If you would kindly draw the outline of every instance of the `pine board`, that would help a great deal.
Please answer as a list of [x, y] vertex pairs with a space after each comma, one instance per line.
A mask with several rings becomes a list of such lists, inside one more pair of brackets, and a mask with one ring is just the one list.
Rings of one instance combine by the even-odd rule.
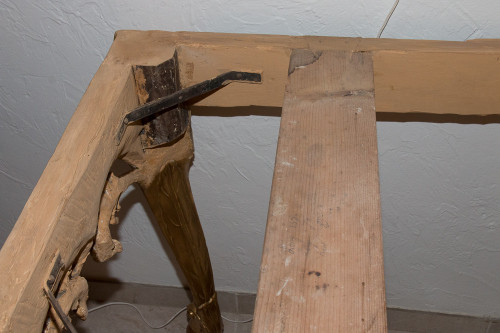
[[[386, 319], [377, 153], [375, 110], [374, 106], [372, 57], [369, 52], [324, 51], [316, 61], [306, 52], [293, 52], [292, 57], [302, 58], [306, 63], [294, 69], [289, 76], [285, 95], [260, 276], [253, 332], [386, 332]], [[304, 62], [294, 60], [299, 65]]]

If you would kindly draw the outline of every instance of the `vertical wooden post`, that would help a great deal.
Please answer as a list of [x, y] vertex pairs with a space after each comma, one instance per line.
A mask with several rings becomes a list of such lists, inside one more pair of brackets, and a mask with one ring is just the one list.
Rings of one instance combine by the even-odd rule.
[[335, 51], [314, 54], [310, 51], [297, 50], [292, 53], [282, 115], [281, 124], [257, 299], [253, 332], [386, 332], [386, 318], [377, 154], [376, 127], [373, 86], [372, 53]]
[[188, 332], [205, 333], [215, 333], [224, 331], [215, 290], [212, 269], [208, 251], [189, 183], [188, 172], [192, 158], [181, 160], [170, 161], [150, 184], [142, 187], [152, 210], [155, 215], [164, 236], [167, 240], [188, 282], [193, 298], [193, 303], [188, 306], [188, 317], [189, 323]]

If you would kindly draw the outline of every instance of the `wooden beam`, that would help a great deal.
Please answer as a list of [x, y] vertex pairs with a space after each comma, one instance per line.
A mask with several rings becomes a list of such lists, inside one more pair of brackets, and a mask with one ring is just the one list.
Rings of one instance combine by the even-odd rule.
[[411, 52], [380, 51], [374, 53], [376, 106], [377, 112], [410, 112], [445, 113], [472, 115], [500, 114], [500, 59], [500, 54], [479, 53]]
[[199, 102], [198, 106], [217, 106], [221, 107], [250, 106], [281, 107], [287, 78], [286, 71], [291, 49], [309, 49], [315, 52], [331, 50], [362, 51], [374, 51], [375, 91], [377, 112], [403, 113], [412, 112], [471, 115], [500, 114], [500, 96], [497, 92], [500, 75], [500, 40], [476, 40], [464, 42], [347, 38], [329, 37], [254, 35], [185, 32], [174, 33], [155, 31], [146, 32], [130, 31], [119, 31], [114, 44], [114, 53], [120, 60], [137, 64], [145, 61], [149, 62], [152, 55], [158, 58], [164, 48], [173, 47], [179, 48], [180, 70], [187, 84], [201, 81], [230, 69], [262, 72], [264, 81], [259, 85], [232, 85]]
[[41, 332], [43, 327], [49, 306], [42, 290], [50, 274], [58, 254], [67, 268], [72, 265], [82, 249], [95, 237], [101, 194], [112, 163], [140, 130], [140, 126], [130, 126], [120, 147], [116, 145], [116, 134], [125, 113], [139, 104], [135, 91], [135, 83], [131, 70], [105, 60], [97, 72], [68, 125], [56, 149], [28, 200], [12, 231], [0, 251], [0, 332]]
[[264, 247], [254, 320], [253, 332], [386, 332], [386, 320], [383, 261], [378, 176], [377, 151], [373, 86], [372, 55], [366, 52], [325, 51], [315, 62], [309, 51], [293, 53], [290, 61], [300, 66], [291, 70], [285, 95]]

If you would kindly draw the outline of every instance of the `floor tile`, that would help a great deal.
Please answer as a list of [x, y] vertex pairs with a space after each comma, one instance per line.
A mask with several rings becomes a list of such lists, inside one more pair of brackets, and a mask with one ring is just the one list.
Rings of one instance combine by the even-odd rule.
[[[90, 313], [86, 321], [74, 320], [76, 329], [80, 333], [116, 333], [120, 332], [125, 333], [133, 333], [142, 332], [146, 333], [153, 332], [186, 332], [187, 321], [185, 312], [180, 314], [167, 326], [161, 330], [149, 328], [134, 308], [123, 305], [114, 305]], [[163, 307], [135, 304], [141, 312], [146, 320], [154, 327], [158, 327], [164, 324], [175, 314], [181, 309], [174, 307]]]
[[235, 295], [237, 295], [238, 311], [236, 311], [240, 314], [252, 314], [254, 311], [256, 296], [255, 294], [239, 293]]
[[[125, 302], [132, 303], [138, 307], [147, 321], [154, 326], [159, 326], [165, 323], [176, 313], [190, 303], [189, 292], [182, 288], [143, 285], [130, 283], [113, 283], [90, 282], [90, 294], [89, 309], [101, 304], [109, 302]], [[462, 333], [500, 333], [500, 321], [480, 318], [400, 309], [388, 309], [388, 319], [389, 333]], [[132, 307], [121, 305], [105, 307], [89, 314], [87, 321], [73, 320], [79, 333], [121, 332], [125, 333], [148, 332], [186, 332], [187, 322], [186, 312], [181, 313], [164, 329], [156, 330], [149, 328], [141, 319], [139, 314]], [[218, 299], [223, 316], [227, 318], [223, 320], [226, 333], [251, 333], [252, 322], [244, 323], [238, 323], [229, 321], [243, 321], [251, 318], [255, 304], [255, 295], [226, 292], [218, 292]]]
[[388, 323], [389, 329], [393, 330], [408, 331], [418, 333], [431, 333], [435, 332], [444, 333], [456, 333], [460, 332], [473, 333], [486, 333], [488, 322], [482, 318], [436, 313], [398, 309], [388, 309], [387, 313], [388, 317]]
[[493, 320], [495, 321], [490, 322], [488, 326], [488, 329], [486, 333], [500, 333], [500, 320]]

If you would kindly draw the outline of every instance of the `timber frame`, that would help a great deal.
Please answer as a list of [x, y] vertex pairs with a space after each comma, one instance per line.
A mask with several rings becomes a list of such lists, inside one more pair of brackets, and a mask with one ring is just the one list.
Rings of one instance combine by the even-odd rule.
[[[118, 146], [115, 141], [120, 125], [128, 112], [144, 102], [133, 74], [133, 66], [156, 66], [178, 54], [180, 84], [187, 87], [231, 70], [262, 73], [262, 83], [230, 85], [196, 102], [202, 113], [203, 107], [282, 107], [283, 111], [260, 276], [253, 332], [386, 332], [386, 323], [375, 120], [375, 113], [419, 113], [477, 115], [500, 114], [500, 40], [479, 40], [456, 42], [348, 38], [147, 31], [119, 31], [107, 56], [89, 85], [46, 168], [0, 253], [0, 332], [41, 331], [50, 307], [43, 291], [48, 280], [59, 281], [69, 297], [59, 299], [66, 312], [73, 308], [83, 318], [86, 314], [86, 283], [78, 274], [90, 251], [106, 259], [121, 250], [120, 245], [108, 237], [106, 227], [113, 221], [119, 195], [130, 183], [137, 182], [143, 189], [167, 238], [186, 270], [195, 301], [189, 308], [190, 330], [199, 332], [222, 331], [208, 255], [190, 191], [187, 175], [193, 152], [191, 129], [175, 144], [145, 150], [140, 144], [141, 123], [128, 126]], [[136, 169], [124, 179], [108, 174], [115, 159], [123, 159]], [[190, 214], [176, 218], [164, 217], [177, 210]], [[199, 250], [203, 253], [197, 263], [188, 262]], [[172, 226], [189, 225], [187, 229], [171, 232]], [[62, 325], [52, 312], [54, 330]], [[55, 277], [50, 274], [62, 261], [62, 267]], [[191, 241], [195, 246], [184, 248]]]

